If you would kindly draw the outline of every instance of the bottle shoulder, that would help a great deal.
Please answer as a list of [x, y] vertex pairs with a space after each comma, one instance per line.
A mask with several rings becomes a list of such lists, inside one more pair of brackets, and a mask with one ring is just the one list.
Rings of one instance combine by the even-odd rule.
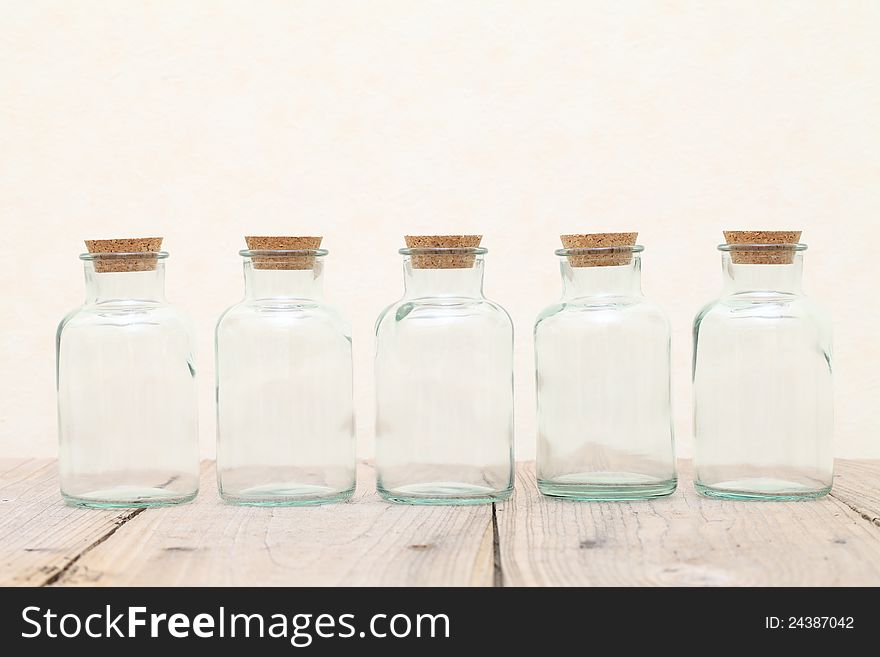
[[79, 306], [68, 311], [62, 318], [59, 322], [56, 333], [60, 335], [65, 328], [73, 321], [79, 316], [82, 310], [82, 306]]
[[346, 334], [350, 334], [350, 324], [341, 311], [334, 306], [321, 301], [297, 299], [269, 299], [251, 300], [245, 299], [231, 306], [221, 313], [217, 321], [217, 331], [237, 325], [248, 324], [271, 323], [274, 327], [283, 324], [300, 325], [305, 322], [327, 324]]
[[483, 313], [496, 313], [508, 316], [507, 312], [500, 304], [485, 297], [423, 297], [421, 298], [401, 298], [385, 308], [383, 315], [402, 307], [417, 309], [431, 310], [441, 312], [446, 311], [453, 313], [465, 309]]
[[426, 298], [402, 298], [386, 307], [378, 316], [376, 323], [377, 333], [385, 325], [406, 322], [454, 321], [459, 322], [488, 322], [504, 325], [512, 328], [512, 321], [508, 312], [498, 303], [485, 298], [428, 297]]
[[827, 314], [823, 306], [810, 297], [803, 295], [780, 293], [739, 293], [719, 296], [705, 304], [698, 313], [697, 317], [713, 315], [733, 314], [753, 312], [760, 313], [775, 312], [779, 314], [786, 315], [793, 313], [803, 314], [808, 313], [818, 316]]
[[94, 304], [85, 304], [73, 309], [64, 316], [60, 322], [58, 328], [59, 332], [68, 328], [91, 325], [110, 325], [147, 324], [159, 326], [171, 326], [176, 325], [189, 326], [190, 320], [184, 313], [172, 304], [147, 301], [106, 302]]
[[747, 320], [794, 322], [812, 324], [830, 332], [831, 328], [831, 318], [823, 306], [808, 296], [802, 295], [774, 293], [741, 293], [721, 296], [704, 305], [697, 314], [694, 320], [694, 327], [696, 331], [702, 327], [730, 322], [738, 323]]
[[638, 322], [660, 324], [668, 328], [669, 322], [666, 312], [660, 305], [643, 296], [624, 297], [620, 296], [608, 296], [571, 299], [564, 299], [543, 309], [536, 318], [535, 326], [536, 330], [543, 325], [548, 325], [567, 323], [577, 324], [594, 323], [617, 323]]
[[170, 304], [148, 303], [112, 303], [86, 304], [71, 311], [60, 321], [56, 333], [56, 351], [60, 355], [64, 345], [102, 343], [107, 340], [116, 340], [121, 336], [126, 340], [148, 341], [153, 340], [172, 340], [174, 344], [187, 345], [191, 350], [194, 340], [193, 325], [187, 316]]

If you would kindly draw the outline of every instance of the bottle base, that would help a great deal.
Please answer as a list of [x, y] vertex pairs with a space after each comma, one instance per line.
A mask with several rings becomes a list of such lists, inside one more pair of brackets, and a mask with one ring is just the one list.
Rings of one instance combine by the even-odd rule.
[[377, 492], [384, 499], [389, 502], [413, 505], [433, 505], [440, 506], [463, 505], [477, 505], [501, 502], [509, 498], [512, 491], [512, 487], [500, 490], [484, 486], [454, 482], [429, 482], [387, 489], [377, 484]]
[[353, 496], [355, 490], [354, 486], [346, 490], [340, 490], [324, 486], [301, 484], [269, 484], [242, 490], [234, 494], [219, 490], [220, 496], [223, 501], [229, 504], [248, 506], [276, 507], [285, 506], [310, 506], [345, 502]]
[[538, 488], [541, 493], [547, 496], [579, 501], [632, 501], [649, 499], [671, 495], [677, 489], [677, 477], [666, 480], [652, 480], [648, 482], [614, 481], [586, 482], [551, 480], [538, 480]]
[[167, 506], [172, 506], [190, 502], [197, 496], [198, 490], [186, 493], [182, 493], [159, 488], [120, 487], [72, 495], [62, 492], [62, 496], [68, 505], [85, 508], [105, 509], [116, 508], [143, 508]]
[[762, 478], [720, 482], [712, 485], [708, 485], [695, 481], [694, 485], [697, 492], [706, 497], [733, 500], [774, 501], [794, 501], [815, 499], [827, 495], [831, 490], [831, 486], [816, 488], [810, 487], [800, 483], [788, 481]]

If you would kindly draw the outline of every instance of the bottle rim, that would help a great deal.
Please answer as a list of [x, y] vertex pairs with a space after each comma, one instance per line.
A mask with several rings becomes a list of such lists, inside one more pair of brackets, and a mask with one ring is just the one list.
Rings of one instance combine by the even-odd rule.
[[723, 252], [746, 251], [771, 252], [774, 251], [788, 251], [801, 252], [807, 250], [808, 246], [803, 243], [754, 244], [722, 243], [717, 246], [718, 250]]
[[246, 258], [260, 257], [279, 258], [325, 257], [330, 253], [327, 249], [317, 248], [319, 249], [304, 249], [298, 250], [280, 249], [276, 250], [270, 249], [244, 249], [239, 251], [239, 255]]
[[140, 252], [120, 252], [90, 253], [88, 252], [79, 254], [79, 259], [85, 261], [107, 260], [116, 259], [152, 259], [163, 260], [169, 258], [169, 253], [165, 251], [144, 251]]
[[483, 255], [488, 253], [488, 249], [484, 247], [405, 247], [398, 249], [398, 253], [405, 256], [440, 255]]
[[563, 257], [594, 255], [631, 254], [636, 254], [644, 251], [645, 246], [636, 244], [631, 246], [626, 245], [602, 247], [574, 248], [561, 248], [554, 251], [555, 255]]

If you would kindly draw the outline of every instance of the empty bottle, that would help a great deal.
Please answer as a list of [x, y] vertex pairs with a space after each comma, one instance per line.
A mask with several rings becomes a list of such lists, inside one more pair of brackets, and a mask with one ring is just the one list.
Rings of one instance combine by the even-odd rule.
[[830, 492], [833, 473], [832, 441], [833, 417], [831, 351], [831, 324], [825, 313], [802, 292], [803, 244], [799, 244], [800, 231], [725, 231], [726, 243], [721, 245], [724, 285], [721, 297], [703, 308], [695, 319], [693, 366], [695, 450], [695, 484], [698, 491], [712, 497], [751, 499], [796, 499], [817, 497]]
[[407, 247], [399, 251], [404, 257], [405, 296], [385, 310], [378, 319], [375, 365], [376, 409], [377, 488], [381, 496], [391, 501], [415, 504], [470, 504], [487, 503], [508, 498], [513, 486], [513, 336], [511, 319], [501, 307], [485, 298], [482, 289], [485, 248], [480, 247], [481, 236], [406, 236]]
[[196, 496], [199, 481], [197, 400], [191, 332], [187, 321], [165, 298], [164, 281], [166, 252], [160, 250], [162, 237], [87, 241], [88, 252], [80, 256], [85, 265], [86, 302], [63, 319], [56, 332], [60, 478], [63, 497], [71, 504], [96, 507], [141, 507], [186, 502]]
[[245, 237], [249, 249], [239, 252], [244, 259], [245, 299], [222, 314], [216, 329], [217, 443], [218, 487], [226, 502], [255, 505], [302, 505], [344, 501], [353, 494], [356, 478], [351, 337], [349, 323], [323, 299], [323, 261], [328, 252], [320, 248], [321, 237]]
[[662, 309], [643, 295], [640, 275], [642, 246], [636, 245], [637, 233], [562, 235], [563, 249], [558, 250], [563, 283], [562, 299], [539, 314], [534, 330], [538, 421], [537, 474], [539, 489], [546, 495], [583, 500], [627, 500], [669, 495], [676, 488], [670, 385], [670, 326]]

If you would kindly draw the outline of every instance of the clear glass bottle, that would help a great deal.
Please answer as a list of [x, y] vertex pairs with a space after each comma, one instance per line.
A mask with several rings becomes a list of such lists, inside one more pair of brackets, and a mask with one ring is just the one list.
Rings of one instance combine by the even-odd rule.
[[354, 493], [356, 478], [355, 432], [352, 381], [352, 346], [350, 325], [337, 310], [323, 299], [323, 259], [328, 252], [320, 248], [321, 237], [246, 237], [249, 249], [239, 252], [244, 259], [245, 299], [224, 312], [216, 326], [217, 460], [218, 484], [221, 497], [229, 503], [272, 506], [321, 504], [346, 500]]
[[669, 495], [677, 486], [670, 393], [670, 325], [662, 309], [642, 295], [640, 254], [644, 247], [635, 244], [637, 233], [562, 235], [565, 248], [558, 250], [564, 292], [561, 301], [545, 309], [538, 317], [534, 330], [538, 421], [537, 474], [539, 490], [546, 495], [583, 500], [629, 500]]
[[482, 289], [485, 248], [479, 248], [481, 236], [407, 236], [407, 247], [399, 251], [404, 257], [405, 297], [385, 310], [376, 322], [377, 348], [375, 361], [376, 407], [377, 490], [384, 499], [413, 504], [479, 504], [507, 499], [513, 487], [513, 331], [510, 317], [500, 306], [484, 298]]
[[165, 298], [164, 281], [166, 252], [160, 251], [162, 238], [86, 241], [90, 253], [81, 254], [85, 269], [86, 303], [66, 316], [59, 325], [56, 338], [59, 435], [59, 460], [62, 495], [71, 504], [96, 507], [140, 507], [187, 502], [197, 495], [199, 476], [197, 396], [190, 324]]
[[799, 499], [823, 496], [831, 489], [833, 473], [832, 439], [833, 417], [831, 353], [831, 323], [822, 310], [803, 293], [801, 281], [805, 245], [798, 243], [800, 231], [734, 231], [725, 233], [727, 243], [722, 244], [724, 283], [722, 296], [702, 309], [695, 319], [693, 366], [695, 451], [695, 484], [698, 491], [708, 496], [742, 499]]

